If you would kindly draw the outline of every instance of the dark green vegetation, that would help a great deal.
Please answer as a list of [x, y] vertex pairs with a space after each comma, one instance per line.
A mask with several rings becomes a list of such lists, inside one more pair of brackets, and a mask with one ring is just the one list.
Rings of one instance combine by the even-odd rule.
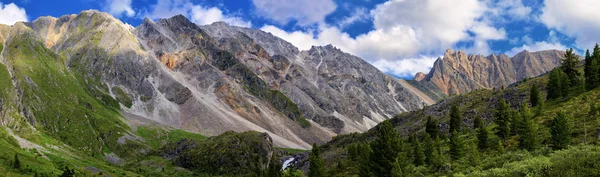
[[[452, 96], [421, 110], [401, 114], [390, 120], [363, 134], [340, 135], [321, 147], [329, 172], [335, 176], [596, 176], [600, 175], [599, 137], [595, 134], [600, 130], [599, 107], [596, 102], [600, 99], [600, 89], [595, 87], [591, 88], [585, 79], [591, 76], [583, 72], [583, 67], [569, 49], [564, 57], [561, 67], [542, 77], [525, 80], [507, 88], [490, 90], [477, 90], [464, 95]], [[381, 155], [381, 151], [385, 151], [386, 156]]]

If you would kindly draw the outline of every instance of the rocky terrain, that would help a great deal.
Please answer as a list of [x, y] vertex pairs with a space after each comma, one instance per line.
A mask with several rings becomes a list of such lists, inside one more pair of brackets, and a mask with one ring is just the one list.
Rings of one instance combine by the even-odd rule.
[[[52, 74], [62, 75], [71, 85], [63, 85], [68, 88], [77, 87], [85, 97], [89, 95], [116, 109], [129, 126], [135, 127], [141, 124], [159, 124], [165, 127], [179, 128], [210, 136], [215, 136], [230, 130], [240, 132], [253, 130], [268, 133], [276, 146], [304, 149], [309, 148], [311, 143], [323, 143], [338, 134], [365, 131], [382, 121], [400, 113], [419, 109], [435, 102], [419, 90], [406, 82], [387, 75], [361, 59], [343, 52], [332, 46], [316, 46], [307, 51], [301, 51], [286, 41], [260, 30], [230, 26], [222, 22], [200, 27], [181, 15], [155, 21], [146, 18], [137, 28], [127, 25], [110, 15], [93, 10], [76, 14], [59, 17], [42, 17], [30, 23], [18, 23], [13, 26], [2, 26], [0, 37], [4, 46], [22, 47], [29, 46], [48, 57], [51, 65], [42, 67], [58, 68]], [[7, 66], [9, 75], [18, 75], [10, 90], [19, 93], [13, 98], [12, 113], [24, 115], [31, 125], [45, 127], [56, 116], [65, 118], [67, 114], [38, 105], [53, 100], [40, 96], [49, 90], [56, 90], [52, 83], [46, 87], [40, 88], [39, 82], [53, 82], [42, 77], [38, 78], [28, 73], [16, 73], [35, 69], [11, 53], [3, 52], [2, 63]], [[136, 137], [130, 134], [118, 138], [128, 140], [135, 141]], [[62, 100], [65, 95], [57, 95], [51, 99]], [[22, 39], [27, 39], [24, 46], [18, 42]], [[90, 117], [90, 115], [73, 112], [80, 116]], [[34, 52], [30, 57], [40, 57]], [[2, 119], [11, 119], [4, 115]]]
[[414, 79], [418, 86], [436, 93], [433, 97], [441, 97], [456, 94], [463, 94], [478, 89], [484, 89], [499, 88], [503, 86], [508, 86], [518, 81], [528, 78], [533, 78], [548, 72], [560, 65], [560, 60], [563, 56], [564, 52], [556, 50], [533, 52], [523, 51], [511, 58], [503, 54], [498, 55], [494, 54], [486, 57], [481, 55], [468, 55], [462, 51], [457, 51], [447, 50], [442, 58], [438, 58], [429, 74], [417, 73]]

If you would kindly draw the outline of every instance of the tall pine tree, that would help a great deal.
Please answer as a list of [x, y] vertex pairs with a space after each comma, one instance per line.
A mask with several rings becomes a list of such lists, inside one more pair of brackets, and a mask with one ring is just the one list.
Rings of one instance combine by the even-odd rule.
[[488, 131], [486, 126], [482, 123], [478, 125], [477, 130], [478, 148], [481, 150], [485, 150], [488, 148], [489, 144], [489, 131]]
[[567, 147], [570, 143], [571, 141], [571, 124], [566, 114], [562, 112], [559, 112], [556, 117], [552, 120], [550, 130], [552, 143], [554, 149], [563, 149]]
[[380, 124], [377, 128], [377, 137], [371, 144], [372, 153], [370, 159], [370, 169], [373, 175], [380, 177], [390, 177], [393, 168], [396, 163], [396, 159], [401, 151], [400, 143], [401, 139], [389, 120], [386, 120]]
[[412, 139], [411, 137], [411, 143], [413, 148], [413, 152], [412, 150], [414, 156], [413, 160], [413, 164], [416, 166], [420, 166], [425, 164], [425, 155], [423, 149], [419, 140], [416, 136], [417, 135], [413, 135]]
[[458, 107], [454, 102], [451, 106], [450, 113], [450, 126], [449, 131], [451, 132], [458, 131], [456, 132], [460, 131], [461, 127], [462, 119], [459, 108]]
[[569, 80], [566, 74], [560, 69], [555, 69], [550, 72], [549, 77], [549, 81], [547, 85], [547, 90], [548, 94], [547, 95], [548, 99], [554, 99], [562, 97], [566, 97], [568, 95], [569, 85]]
[[474, 119], [473, 123], [473, 127], [474, 129], [479, 128], [483, 123], [484, 125], [483, 121], [480, 116], [478, 116]]
[[600, 84], [600, 65], [599, 61], [597, 57], [592, 57], [592, 56], [589, 51], [590, 50], [586, 50], [585, 59], [584, 73], [585, 81], [585, 85], [587, 90], [591, 90], [599, 86]]
[[532, 107], [536, 107], [543, 104], [543, 99], [538, 86], [537, 84], [533, 84], [531, 87], [530, 92], [530, 102], [532, 106]]
[[276, 158], [277, 154], [276, 151], [274, 151], [271, 158], [271, 162], [269, 164], [267, 174], [268, 177], [280, 177], [282, 176], [282, 172], [281, 167], [282, 169], [282, 163]]
[[571, 49], [567, 49], [566, 54], [565, 52], [564, 57], [561, 62], [561, 68], [563, 71], [567, 76], [570, 82], [569, 83], [570, 88], [573, 88], [578, 87], [581, 82], [580, 76], [580, 72], [577, 68], [577, 64], [579, 63], [579, 60], [577, 56], [573, 51], [573, 48], [569, 48]]
[[320, 149], [317, 145], [313, 143], [312, 150], [309, 157], [309, 161], [310, 165], [309, 168], [309, 172], [308, 176], [311, 177], [325, 177], [327, 174], [325, 170], [323, 159], [320, 156]]
[[510, 122], [512, 114], [511, 111], [510, 104], [506, 103], [505, 99], [501, 97], [501, 99], [496, 110], [495, 115], [496, 120], [495, 121], [498, 126], [497, 125], [497, 130], [496, 134], [504, 140], [509, 136], [510, 130]]
[[538, 145], [537, 132], [537, 127], [533, 120], [533, 115], [527, 103], [525, 102], [524, 101], [520, 109], [520, 113], [521, 121], [519, 124], [519, 147], [522, 149], [526, 149], [530, 151], [532, 151], [536, 149]]
[[456, 160], [461, 158], [464, 156], [465, 150], [465, 143], [460, 135], [457, 131], [455, 131], [451, 133], [450, 138], [450, 154], [452, 158], [452, 159]]
[[440, 136], [440, 129], [439, 129], [437, 124], [439, 124], [434, 120], [433, 120], [432, 116], [428, 116], [425, 129], [426, 133], [430, 135], [432, 138], [436, 138], [436, 137]]

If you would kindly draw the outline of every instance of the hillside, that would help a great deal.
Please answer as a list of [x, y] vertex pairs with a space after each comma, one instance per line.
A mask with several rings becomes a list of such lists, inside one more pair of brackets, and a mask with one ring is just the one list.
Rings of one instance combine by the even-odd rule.
[[[402, 169], [403, 175], [432, 176], [446, 175], [469, 176], [562, 176], [599, 174], [596, 167], [600, 161], [597, 155], [597, 145], [600, 141], [600, 123], [597, 112], [598, 108], [595, 100], [600, 100], [600, 89], [585, 91], [580, 87], [574, 89], [565, 97], [545, 101], [542, 107], [529, 108], [533, 117], [532, 122], [537, 133], [531, 136], [541, 144], [533, 150], [523, 150], [519, 143], [525, 137], [512, 134], [505, 140], [494, 134], [498, 129], [496, 113], [500, 99], [504, 99], [516, 113], [526, 103], [530, 107], [530, 91], [533, 86], [540, 87], [542, 97], [546, 98], [548, 75], [537, 78], [524, 80], [504, 89], [481, 89], [465, 94], [457, 96], [451, 96], [434, 105], [428, 106], [421, 110], [399, 114], [389, 121], [403, 140], [404, 154], [397, 158], [407, 160], [399, 163], [407, 165]], [[339, 176], [354, 176], [359, 174], [362, 159], [350, 153], [352, 148], [361, 148], [365, 142], [373, 142], [377, 137], [377, 127], [365, 133], [361, 133], [337, 136], [330, 142], [322, 146], [323, 152], [322, 156], [331, 172]], [[428, 148], [426, 126], [428, 116], [431, 116], [435, 126], [442, 134], [439, 140], [433, 140], [439, 154], [437, 165], [423, 165], [419, 166], [412, 164], [415, 159], [414, 141], [409, 138], [414, 136], [421, 143], [419, 148]], [[556, 150], [553, 146], [550, 132], [551, 122], [560, 113], [564, 113], [571, 125], [572, 129], [569, 135], [572, 139], [569, 148], [562, 150]], [[465, 147], [462, 151], [466, 154], [457, 160], [452, 158], [452, 137], [449, 128], [451, 105], [456, 104], [460, 111], [462, 129], [459, 133]], [[475, 118], [482, 118], [485, 128], [489, 131], [488, 150], [477, 150], [479, 128], [473, 128]], [[302, 162], [298, 162], [300, 169], [306, 169]]]

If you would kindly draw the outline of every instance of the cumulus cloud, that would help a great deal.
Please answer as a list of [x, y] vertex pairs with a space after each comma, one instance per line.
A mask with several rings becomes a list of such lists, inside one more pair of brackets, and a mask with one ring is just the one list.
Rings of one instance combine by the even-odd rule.
[[19, 21], [23, 21], [27, 22], [28, 20], [25, 9], [19, 7], [13, 3], [7, 4], [5, 5], [0, 2], [0, 24], [12, 25]]
[[[321, 24], [315, 29], [302, 31], [287, 32], [273, 26], [266, 26], [261, 29], [287, 40], [304, 51], [314, 45], [331, 44], [349, 53], [359, 56], [375, 65], [381, 70], [402, 76], [411, 75], [419, 71], [426, 72], [433, 64], [434, 58], [421, 56], [436, 55], [448, 48], [455, 47], [456, 43], [463, 41], [474, 43], [467, 51], [475, 53], [488, 54], [490, 51], [488, 41], [493, 40], [506, 40], [506, 29], [493, 27], [491, 18], [483, 18], [483, 16], [490, 13], [493, 9], [486, 3], [476, 0], [456, 0], [452, 1], [440, 0], [403, 0], [401, 1], [389, 1], [378, 5], [368, 13], [373, 20], [374, 30], [354, 37], [340, 30], [340, 25], [336, 26]], [[355, 20], [347, 18], [349, 22]]]
[[135, 15], [135, 11], [132, 8], [131, 4], [131, 0], [106, 0], [106, 5], [107, 3], [106, 9], [109, 13], [115, 16], [120, 16], [123, 14], [124, 14], [128, 17], [132, 17]]
[[199, 25], [203, 25], [210, 24], [214, 22], [221, 21], [225, 22], [231, 25], [246, 27], [251, 27], [251, 22], [245, 20], [239, 17], [226, 13], [220, 9], [216, 7], [207, 7], [197, 4], [195, 4], [188, 0], [158, 0], [156, 4], [152, 6], [149, 10], [142, 12], [140, 17], [147, 17], [152, 19], [167, 18], [177, 15], [181, 14], [189, 18], [193, 22]]
[[273, 20], [281, 24], [286, 24], [292, 20], [296, 20], [300, 26], [305, 26], [323, 22], [326, 16], [330, 14], [336, 10], [337, 6], [332, 0], [298, 0], [286, 1], [284, 2], [280, 0], [252, 0], [253, 3], [256, 9], [259, 14], [265, 17]]
[[343, 29], [354, 23], [361, 22], [368, 20], [370, 17], [368, 12], [366, 8], [356, 8], [351, 14], [351, 15], [344, 18], [338, 22], [337, 26], [341, 29]]
[[376, 67], [382, 71], [399, 77], [406, 78], [412, 78], [415, 74], [419, 72], [428, 73], [431, 69], [434, 63], [438, 57], [422, 56], [418, 58], [409, 58], [401, 60], [396, 60], [392, 61], [386, 60], [379, 60], [371, 63]]
[[575, 2], [571, 1], [557, 0], [546, 0], [542, 9], [542, 13], [539, 17], [542, 23], [543, 23], [549, 28], [554, 29], [568, 36], [575, 38], [576, 44], [579, 48], [588, 48], [593, 46], [596, 42], [600, 41], [600, 35], [597, 34], [600, 30], [600, 22], [597, 17], [600, 17], [600, 12], [597, 7], [600, 7], [600, 1], [596, 0], [579, 0]]

